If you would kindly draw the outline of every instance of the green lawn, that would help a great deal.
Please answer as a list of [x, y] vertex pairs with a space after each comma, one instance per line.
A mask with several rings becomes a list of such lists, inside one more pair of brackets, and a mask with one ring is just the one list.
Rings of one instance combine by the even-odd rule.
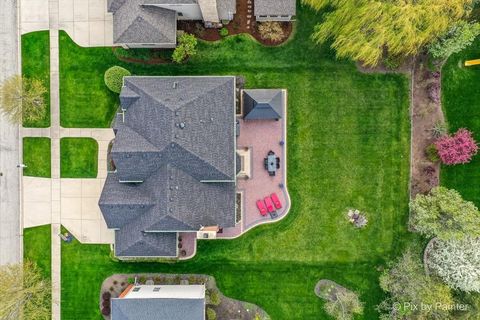
[[47, 178], [51, 177], [51, 142], [50, 138], [38, 137], [32, 137], [28, 138], [23, 138], [23, 163], [27, 166], [22, 173], [26, 176], [46, 177]]
[[24, 235], [23, 239], [24, 245], [24, 259], [29, 260], [34, 262], [38, 265], [41, 270], [44, 277], [49, 279], [51, 276], [51, 229], [50, 225], [46, 225], [42, 226], [24, 229]]
[[62, 138], [60, 141], [61, 163], [61, 178], [96, 178], [98, 169], [98, 143], [93, 138]]
[[[196, 258], [191, 261], [174, 264], [146, 263], [118, 263], [109, 259], [109, 245], [81, 245], [76, 242], [62, 247], [62, 319], [100, 319], [98, 304], [99, 289], [103, 279], [116, 272], [147, 272], [206, 273], [216, 277], [220, 289], [226, 296], [258, 304], [275, 319], [326, 319], [322, 301], [313, 293], [314, 285], [321, 278], [328, 278], [359, 293], [366, 306], [364, 319], [378, 319], [375, 306], [384, 296], [378, 284], [379, 271], [407, 245], [416, 239], [407, 232], [409, 157], [408, 81], [403, 75], [360, 74], [351, 62], [336, 60], [330, 50], [316, 46], [308, 39], [319, 16], [309, 10], [299, 7], [296, 37], [284, 46], [277, 48], [262, 47], [247, 36], [232, 36], [219, 43], [200, 43], [197, 56], [184, 65], [145, 66], [118, 62], [109, 48], [82, 48], [77, 46], [62, 32], [60, 40], [62, 126], [108, 126], [115, 111], [116, 96], [110, 93], [103, 84], [103, 71], [116, 64], [126, 67], [135, 74], [166, 75], [244, 75], [247, 87], [288, 89], [288, 185], [293, 205], [290, 214], [279, 223], [258, 227], [236, 240], [200, 241]], [[351, 206], [368, 212], [369, 224], [365, 230], [354, 230], [344, 216]]]
[[[442, 73], [442, 99], [445, 115], [449, 124], [450, 131], [453, 132], [460, 128], [466, 128], [472, 131], [477, 142], [480, 142], [480, 92], [479, 88], [480, 80], [480, 66], [464, 67], [463, 64], [465, 60], [480, 59], [480, 38], [477, 38], [473, 45], [467, 49], [457, 54], [451, 56], [443, 68]], [[441, 172], [441, 183], [447, 187], [455, 189], [459, 191], [465, 199], [474, 201], [477, 206], [480, 206], [480, 186], [478, 182], [480, 179], [480, 155], [476, 155], [471, 163], [465, 165], [447, 166], [443, 166]]]
[[44, 86], [47, 88], [47, 92], [44, 97], [47, 105], [47, 111], [44, 118], [34, 121], [24, 121], [23, 126], [26, 127], [50, 127], [50, 96], [49, 92], [50, 84], [50, 64], [49, 31], [40, 31], [22, 35], [21, 39], [22, 61], [22, 73], [23, 77], [31, 78], [35, 78], [43, 81]]

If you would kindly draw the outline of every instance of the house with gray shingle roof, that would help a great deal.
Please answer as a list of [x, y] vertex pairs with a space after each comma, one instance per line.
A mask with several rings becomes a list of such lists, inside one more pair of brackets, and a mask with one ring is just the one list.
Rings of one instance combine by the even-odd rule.
[[108, 173], [100, 199], [99, 205], [108, 228], [115, 230], [115, 256], [120, 257], [177, 257], [177, 232], [197, 232], [206, 227], [226, 228], [235, 226], [237, 158], [236, 151], [236, 96], [235, 77], [227, 76], [212, 77], [126, 77], [120, 94], [121, 112], [117, 114], [113, 127], [115, 138], [109, 155], [117, 170]]
[[[236, 0], [108, 0], [107, 10], [113, 14], [113, 43], [128, 48], [172, 48], [176, 47], [177, 20], [199, 20], [208, 25], [220, 25], [221, 21], [231, 21], [236, 11]], [[254, 0], [254, 15], [258, 21], [290, 21], [295, 14], [296, 0]]]
[[290, 21], [296, 13], [296, 0], [254, 0], [254, 14], [257, 21]]
[[205, 320], [205, 285], [130, 285], [119, 297], [111, 299], [111, 320], [117, 320]]

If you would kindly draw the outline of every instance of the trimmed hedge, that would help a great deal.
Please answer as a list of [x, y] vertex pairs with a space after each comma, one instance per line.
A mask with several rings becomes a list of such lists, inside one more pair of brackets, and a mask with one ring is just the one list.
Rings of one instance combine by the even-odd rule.
[[116, 93], [120, 93], [123, 83], [123, 77], [131, 75], [130, 71], [122, 67], [118, 66], [113, 66], [108, 69], [105, 73], [104, 77], [104, 81], [106, 85], [111, 91]]

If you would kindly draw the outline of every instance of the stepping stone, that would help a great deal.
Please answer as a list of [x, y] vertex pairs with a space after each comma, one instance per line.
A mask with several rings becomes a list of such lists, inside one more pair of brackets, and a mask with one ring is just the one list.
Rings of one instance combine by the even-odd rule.
[[252, 16], [251, 15], [247, 15], [247, 18], [250, 19], [251, 19]]
[[247, 20], [247, 24], [250, 24], [250, 20]]
[[247, 25], [247, 29], [250, 29], [250, 25]]

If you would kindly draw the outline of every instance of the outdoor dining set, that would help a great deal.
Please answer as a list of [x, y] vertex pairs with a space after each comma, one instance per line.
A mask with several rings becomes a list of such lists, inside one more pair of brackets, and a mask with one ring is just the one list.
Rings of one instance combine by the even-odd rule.
[[280, 157], [276, 156], [274, 152], [270, 150], [268, 153], [266, 158], [264, 158], [264, 166], [265, 170], [267, 170], [270, 176], [275, 176], [276, 172], [280, 167]]

